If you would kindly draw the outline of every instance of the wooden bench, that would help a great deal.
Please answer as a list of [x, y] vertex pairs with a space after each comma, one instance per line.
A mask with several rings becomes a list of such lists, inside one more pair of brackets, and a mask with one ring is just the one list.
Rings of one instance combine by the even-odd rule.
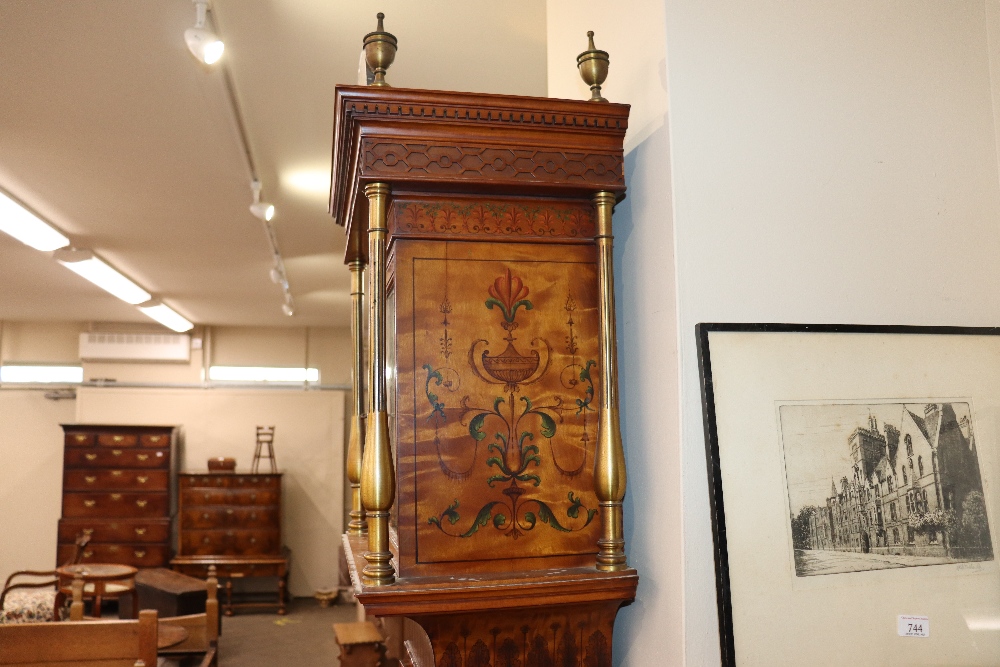
[[16, 624], [0, 626], [0, 666], [27, 667], [38, 665], [64, 664], [68, 667], [135, 667], [140, 663], [148, 667], [157, 665], [157, 612], [150, 610], [140, 612], [139, 620], [106, 620], [94, 621]]

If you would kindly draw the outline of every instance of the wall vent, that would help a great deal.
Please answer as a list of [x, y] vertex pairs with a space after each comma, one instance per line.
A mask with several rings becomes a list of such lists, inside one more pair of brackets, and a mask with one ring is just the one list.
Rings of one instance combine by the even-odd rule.
[[145, 361], [168, 362], [190, 362], [190, 335], [183, 334], [100, 333], [81, 333], [79, 346], [80, 358], [87, 361]]

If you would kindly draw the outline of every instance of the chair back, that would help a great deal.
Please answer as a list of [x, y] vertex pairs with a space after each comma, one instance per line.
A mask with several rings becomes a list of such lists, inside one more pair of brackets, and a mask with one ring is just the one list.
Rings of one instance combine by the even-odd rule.
[[157, 664], [157, 611], [143, 609], [138, 620], [115, 620], [85, 621], [74, 623], [40, 623], [5, 625], [0, 626], [0, 665], [25, 667], [57, 664], [69, 667], [134, 667], [140, 660], [150, 667]]

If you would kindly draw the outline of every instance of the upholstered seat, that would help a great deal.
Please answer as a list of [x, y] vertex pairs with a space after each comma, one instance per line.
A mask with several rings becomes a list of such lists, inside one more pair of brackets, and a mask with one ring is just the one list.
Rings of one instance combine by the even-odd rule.
[[[51, 621], [54, 617], [55, 590], [23, 589], [9, 591], [3, 600], [3, 608], [0, 612], [0, 624], [29, 623]], [[65, 619], [65, 608], [60, 613], [60, 620]]]

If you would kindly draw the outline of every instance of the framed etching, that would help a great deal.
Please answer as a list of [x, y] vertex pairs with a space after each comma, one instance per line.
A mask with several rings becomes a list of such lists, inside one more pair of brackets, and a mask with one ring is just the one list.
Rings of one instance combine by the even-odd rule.
[[785, 665], [951, 665], [965, 667], [1000, 664], [1000, 569], [997, 562], [1000, 462], [1000, 329], [766, 324], [702, 324], [697, 326], [716, 562], [716, 579], [723, 664], [728, 666]]

